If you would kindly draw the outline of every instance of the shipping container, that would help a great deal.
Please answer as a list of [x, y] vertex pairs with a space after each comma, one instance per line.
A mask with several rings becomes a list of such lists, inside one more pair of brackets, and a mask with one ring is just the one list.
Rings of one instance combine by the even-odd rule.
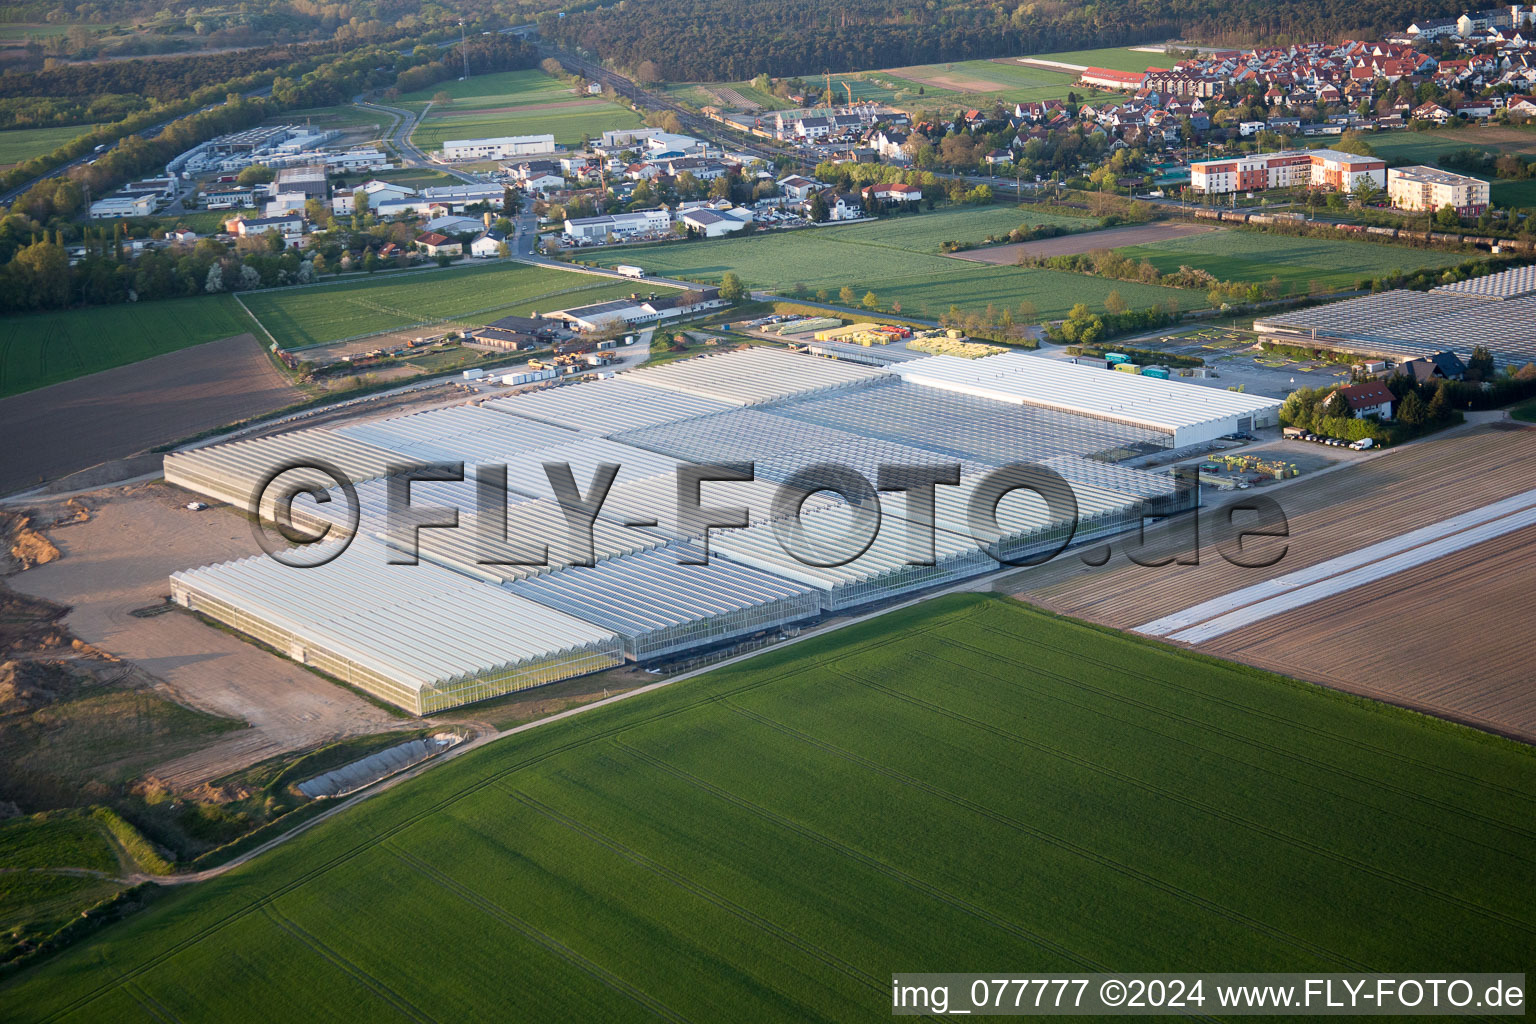
[[1103, 357], [1107, 363], [1112, 365], [1119, 364], [1128, 363], [1130, 360], [1128, 356], [1124, 354], [1115, 352], [1106, 352]]

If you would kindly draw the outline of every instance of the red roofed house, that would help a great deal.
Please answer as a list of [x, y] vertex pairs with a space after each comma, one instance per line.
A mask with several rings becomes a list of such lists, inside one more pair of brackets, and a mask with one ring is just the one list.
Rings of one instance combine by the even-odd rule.
[[458, 240], [436, 232], [419, 235], [415, 240], [419, 249], [429, 256], [435, 257], [440, 254], [453, 255], [460, 255], [462, 251], [462, 245]]
[[1393, 393], [1380, 381], [1340, 387], [1325, 399], [1324, 405], [1332, 414], [1342, 414], [1337, 405], [1342, 402], [1353, 416], [1357, 418], [1375, 415], [1384, 420], [1391, 419], [1392, 405], [1395, 400]]
[[920, 202], [923, 197], [922, 189], [918, 186], [900, 183], [891, 184], [877, 184], [865, 186], [862, 191], [866, 200], [873, 199], [889, 202]]

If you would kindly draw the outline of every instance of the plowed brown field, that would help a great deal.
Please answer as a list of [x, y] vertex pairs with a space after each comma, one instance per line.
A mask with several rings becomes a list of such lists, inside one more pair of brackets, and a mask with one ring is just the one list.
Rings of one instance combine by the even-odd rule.
[[[1536, 741], [1536, 623], [1531, 580], [1536, 579], [1536, 530], [1522, 530], [1198, 645], [1194, 648]], [[1285, 558], [1270, 568], [1239, 568], [1219, 557], [1212, 540], [1220, 504], [1203, 511], [1200, 565], [1153, 568], [1131, 564], [1119, 550], [1103, 569], [1092, 569], [1073, 557], [1006, 577], [996, 588], [1059, 612], [1125, 629], [1230, 592], [1442, 520], [1536, 486], [1536, 428], [1475, 427], [1410, 446], [1274, 491], [1287, 516], [1291, 533]]]

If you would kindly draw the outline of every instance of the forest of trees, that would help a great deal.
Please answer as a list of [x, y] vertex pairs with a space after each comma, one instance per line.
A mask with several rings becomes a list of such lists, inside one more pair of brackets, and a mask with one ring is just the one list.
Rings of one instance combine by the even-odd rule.
[[568, 46], [577, 46], [632, 68], [649, 59], [667, 81], [748, 79], [763, 72], [776, 76], [855, 70], [1180, 38], [1226, 45], [1232, 41], [1261, 39], [1270, 44], [1333, 38], [1373, 38], [1406, 27], [1406, 19], [1460, 13], [1454, 0], [1426, 0], [1408, 13], [1392, 0], [1295, 0], [1286, 4], [1249, 0], [1103, 0], [1088, 5], [1042, 0], [1009, 6], [962, 0], [917, 5], [888, 0], [847, 0], [834, 6], [809, 0], [779, 0], [771, 5], [739, 0], [628, 0], [621, 4], [541, 19], [541, 33]]

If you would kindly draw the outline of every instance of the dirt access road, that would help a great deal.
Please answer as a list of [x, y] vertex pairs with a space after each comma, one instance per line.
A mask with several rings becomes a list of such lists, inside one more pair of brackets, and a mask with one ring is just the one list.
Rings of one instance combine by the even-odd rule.
[[997, 265], [1014, 265], [1022, 254], [1034, 258], [1040, 258], [1087, 253], [1092, 251], [1161, 242], [1221, 229], [1204, 224], [1177, 222], [1161, 222], [1142, 225], [1133, 225], [1067, 235], [1036, 241], [1015, 243], [949, 254], [952, 258]]
[[161, 355], [0, 400], [0, 435], [12, 439], [0, 468], [0, 494], [16, 492], [207, 430], [298, 403], [305, 397], [267, 358], [255, 336], [244, 334]]
[[168, 575], [177, 570], [260, 553], [245, 517], [226, 507], [193, 513], [180, 507], [193, 496], [161, 482], [105, 490], [78, 499], [91, 513], [89, 520], [56, 528], [48, 535], [64, 557], [10, 577], [8, 582], [18, 592], [71, 607], [64, 622], [78, 638], [129, 661], [168, 684], [186, 705], [250, 723], [253, 728], [234, 733], [203, 751], [174, 760], [150, 772], [176, 788], [189, 788], [282, 752], [307, 748], [336, 738], [420, 725], [414, 720], [397, 717], [345, 689], [177, 609], [142, 618], [131, 612], [161, 604], [169, 593]]

